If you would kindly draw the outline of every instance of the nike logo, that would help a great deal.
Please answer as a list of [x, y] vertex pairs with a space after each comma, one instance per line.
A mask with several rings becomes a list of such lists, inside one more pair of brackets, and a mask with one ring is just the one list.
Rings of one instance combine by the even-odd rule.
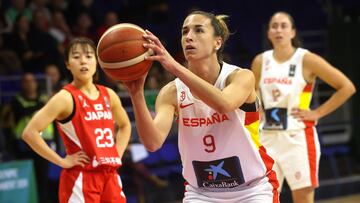
[[194, 104], [194, 103], [185, 104], [185, 105], [182, 103], [181, 102], [179, 106], [181, 107], [179, 108], [185, 108]]

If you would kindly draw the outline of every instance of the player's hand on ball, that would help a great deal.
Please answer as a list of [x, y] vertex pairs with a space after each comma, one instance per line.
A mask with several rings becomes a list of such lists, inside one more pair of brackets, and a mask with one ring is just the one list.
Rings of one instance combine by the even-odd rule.
[[66, 156], [63, 160], [63, 162], [61, 166], [63, 168], [71, 168], [78, 165], [82, 167], [83, 167], [90, 162], [90, 158], [86, 155], [84, 151], [79, 151], [75, 153], [70, 155], [66, 155]]
[[127, 89], [127, 90], [130, 95], [134, 95], [138, 93], [143, 93], [144, 89], [145, 82], [146, 80], [147, 74], [144, 75], [139, 78], [139, 79], [131, 81], [124, 81], [123, 83]]
[[175, 60], [168, 52], [157, 37], [149, 31], [145, 29], [146, 34], [143, 35], [146, 40], [150, 42], [149, 43], [145, 43], [142, 45], [146, 48], [153, 50], [154, 54], [150, 56], [145, 57], [146, 60], [157, 61], [161, 63], [164, 68], [168, 71], [172, 73], [174, 73], [173, 66], [174, 63], [178, 63]]

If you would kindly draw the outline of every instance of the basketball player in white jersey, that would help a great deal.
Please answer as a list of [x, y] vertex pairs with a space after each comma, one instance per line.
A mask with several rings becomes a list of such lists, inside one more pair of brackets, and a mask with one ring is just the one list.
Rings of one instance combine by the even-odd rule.
[[[73, 77], [73, 81], [53, 96], [50, 100], [30, 121], [24, 131], [22, 137], [30, 146], [37, 153], [48, 160], [64, 168], [61, 173], [59, 191], [59, 203], [69, 202], [74, 203], [126, 202], [117, 168], [121, 165], [121, 158], [129, 141], [131, 130], [131, 124], [119, 98], [113, 90], [94, 83], [93, 77], [96, 72], [97, 61], [95, 44], [88, 38], [75, 38], [69, 44], [65, 52], [65, 62]], [[66, 157], [61, 157], [46, 144], [41, 136], [41, 132], [56, 119], [59, 132], [63, 139], [66, 150]], [[115, 123], [120, 130], [115, 132]]]
[[[295, 203], [305, 202], [308, 203], [314, 202], [314, 190], [318, 185], [318, 169], [320, 154], [320, 148], [316, 130], [314, 126], [317, 120], [333, 111], [345, 102], [355, 92], [355, 88], [351, 81], [342, 73], [331, 65], [321, 57], [305, 49], [300, 48], [297, 40], [295, 27], [293, 19], [288, 13], [282, 12], [277, 12], [271, 17], [268, 28], [268, 38], [274, 48], [258, 55], [254, 60], [252, 64], [252, 71], [254, 72], [256, 80], [256, 88], [260, 93], [264, 111], [263, 114], [265, 118], [262, 126], [261, 141], [275, 160], [274, 168], [281, 186], [285, 177], [292, 191], [292, 196]], [[337, 90], [327, 101], [315, 109], [309, 109], [313, 87], [317, 77]]]
[[148, 150], [154, 151], [160, 148], [169, 133], [175, 114], [178, 120], [178, 131], [179, 147], [183, 168], [183, 175], [187, 183], [185, 195], [183, 202], [191, 202], [204, 203], [215, 202], [222, 203], [226, 202], [261, 203], [279, 202], [278, 198], [276, 174], [271, 170], [273, 161], [259, 141], [259, 115], [254, 76], [250, 71], [223, 62], [219, 57], [229, 34], [224, 15], [216, 16], [210, 13], [200, 11], [196, 11], [187, 16], [183, 24], [181, 41], [184, 54], [188, 64], [188, 69], [174, 60], [163, 46], [157, 37], [147, 30], [144, 37], [153, 43], [143, 44], [147, 48], [151, 48], [156, 54], [145, 59], [159, 61], [165, 69], [176, 76], [177, 78], [162, 88], [156, 100], [156, 115], [153, 119], [146, 105], [143, 92], [145, 77], [135, 81], [126, 83], [133, 105], [137, 129], [142, 142]]

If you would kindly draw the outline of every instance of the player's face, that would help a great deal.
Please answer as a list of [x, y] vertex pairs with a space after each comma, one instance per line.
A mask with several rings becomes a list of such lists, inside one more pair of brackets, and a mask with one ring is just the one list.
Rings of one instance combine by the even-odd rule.
[[76, 78], [81, 78], [85, 79], [92, 78], [96, 71], [97, 62], [94, 50], [89, 45], [85, 45], [75, 44], [71, 49], [69, 53], [68, 64], [67, 62], [67, 67], [71, 72], [75, 79]]
[[195, 14], [187, 17], [183, 23], [182, 32], [182, 36], [181, 41], [183, 50], [185, 57], [188, 61], [201, 59], [206, 58], [212, 55], [216, 54], [216, 47], [220, 47], [221, 43], [221, 37], [214, 37], [214, 29], [211, 24], [211, 20], [203, 15]]
[[269, 39], [272, 43], [274, 45], [280, 44], [281, 45], [289, 43], [291, 43], [291, 41], [295, 36], [296, 33], [288, 16], [282, 13], [278, 13], [273, 16], [269, 24], [268, 33], [268, 37]]

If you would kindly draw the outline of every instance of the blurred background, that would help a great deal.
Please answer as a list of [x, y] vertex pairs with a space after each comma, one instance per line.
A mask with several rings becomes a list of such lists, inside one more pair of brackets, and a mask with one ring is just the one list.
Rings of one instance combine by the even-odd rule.
[[[97, 42], [106, 29], [118, 23], [133, 23], [149, 30], [159, 37], [167, 49], [178, 62], [182, 63], [184, 59], [180, 42], [182, 21], [190, 11], [199, 9], [216, 14], [229, 14], [228, 24], [232, 34], [225, 46], [225, 61], [232, 63], [244, 68], [249, 68], [254, 57], [268, 48], [266, 37], [267, 23], [274, 12], [282, 10], [291, 14], [294, 18], [303, 47], [322, 56], [348, 76], [358, 89], [360, 85], [360, 50], [360, 0], [304, 0], [300, 1], [272, 0], [179, 0], [24, 0], [1, 0], [0, 5], [0, 193], [0, 202], [44, 202], [48, 203], [57, 202], [57, 192], [60, 168], [46, 161], [32, 152], [20, 138], [21, 132], [32, 115], [45, 104], [47, 100], [65, 84], [69, 82], [69, 75], [64, 64], [63, 55], [64, 48], [72, 38], [80, 36], [88, 37]], [[360, 202], [360, 190], [360, 153], [359, 110], [359, 93], [336, 111], [319, 122], [317, 127], [321, 143], [322, 154], [319, 174], [320, 186], [316, 191], [316, 202]], [[154, 153], [147, 152], [139, 142], [134, 121], [133, 126], [132, 137], [120, 171], [128, 201], [142, 203], [181, 202], [184, 191], [180, 160], [177, 145], [177, 130], [175, 125], [162, 148]], [[149, 109], [154, 110], [154, 102], [159, 89], [168, 82], [174, 79], [174, 76], [166, 72], [158, 63], [154, 63], [147, 78], [146, 87], [146, 98]], [[120, 96], [132, 121], [134, 117], [129, 97], [121, 84], [110, 79], [99, 69], [99, 83], [113, 88]], [[318, 80], [315, 90], [312, 103], [313, 108], [328, 98], [335, 90]], [[44, 137], [49, 145], [60, 154], [64, 155], [64, 147], [54, 126], [49, 126]], [[286, 185], [281, 195], [282, 202], [291, 202], [291, 192]], [[337, 198], [350, 196], [356, 198], [341, 201]]]

